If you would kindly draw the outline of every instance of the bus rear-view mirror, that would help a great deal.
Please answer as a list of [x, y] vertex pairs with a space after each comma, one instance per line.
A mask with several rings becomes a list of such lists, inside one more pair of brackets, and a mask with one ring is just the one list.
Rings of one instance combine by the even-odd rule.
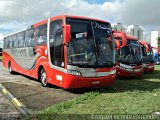
[[119, 40], [116, 39], [114, 40], [116, 45], [115, 46], [118, 51], [121, 47]]
[[62, 25], [62, 26], [64, 29], [64, 44], [69, 43], [71, 38], [71, 26], [69, 25]]
[[122, 47], [126, 46], [127, 45], [126, 34], [125, 32], [119, 31], [112, 31], [112, 34], [117, 34], [115, 33], [121, 34], [122, 42]]

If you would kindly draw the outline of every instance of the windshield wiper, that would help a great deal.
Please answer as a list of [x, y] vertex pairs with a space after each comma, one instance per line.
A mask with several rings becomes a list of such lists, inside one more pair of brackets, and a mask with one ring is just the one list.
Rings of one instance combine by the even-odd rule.
[[97, 61], [98, 61], [99, 51], [96, 41], [95, 36], [95, 32], [93, 26], [93, 24], [95, 23], [91, 22], [91, 26], [93, 34], [93, 39], [95, 48], [94, 46], [94, 48], [96, 56]]

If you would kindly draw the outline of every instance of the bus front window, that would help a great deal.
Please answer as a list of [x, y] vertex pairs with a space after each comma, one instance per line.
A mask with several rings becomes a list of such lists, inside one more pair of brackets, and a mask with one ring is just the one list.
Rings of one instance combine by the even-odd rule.
[[140, 45], [137, 43], [137, 44], [134, 42], [138, 42], [136, 41], [133, 42], [135, 43], [130, 43], [126, 46], [120, 49], [119, 54], [119, 56], [117, 60], [118, 62], [129, 65], [132, 64], [136, 64], [137, 65], [142, 64], [142, 53]]
[[101, 22], [85, 20], [75, 19], [67, 19], [67, 24], [70, 24], [71, 26], [71, 40], [68, 46], [68, 64], [80, 67], [92, 67], [96, 68], [105, 67], [109, 67], [115, 65], [115, 51], [112, 37], [110, 24], [106, 23], [101, 23]]
[[149, 46], [149, 51], [145, 54], [143, 54], [143, 62], [146, 63], [154, 63], [154, 56], [152, 48]]

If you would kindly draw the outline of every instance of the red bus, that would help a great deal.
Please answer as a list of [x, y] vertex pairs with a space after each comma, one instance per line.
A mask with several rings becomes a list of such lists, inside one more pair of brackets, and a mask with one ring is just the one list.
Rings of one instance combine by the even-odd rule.
[[143, 58], [143, 72], [146, 73], [150, 73], [154, 71], [154, 56], [152, 48], [150, 44], [144, 41], [140, 40], [139, 41], [139, 42], [142, 48]]
[[93, 87], [108, 86], [112, 85], [114, 83], [116, 75], [115, 47], [115, 44], [110, 23], [106, 21], [84, 17], [76, 16], [63, 15], [61, 16], [52, 17], [43, 21], [34, 24], [30, 27], [24, 30], [9, 35], [4, 38], [3, 63], [4, 67], [8, 68], [10, 73], [17, 72], [37, 79], [41, 81], [42, 86], [47, 86], [48, 83], [56, 85], [66, 89], [73, 88]]
[[117, 62], [117, 77], [139, 77], [143, 75], [142, 56], [142, 52], [141, 47], [137, 39], [131, 36], [126, 35], [126, 33], [118, 31], [115, 31], [114, 34], [115, 41], [117, 45], [117, 56], [116, 54]]

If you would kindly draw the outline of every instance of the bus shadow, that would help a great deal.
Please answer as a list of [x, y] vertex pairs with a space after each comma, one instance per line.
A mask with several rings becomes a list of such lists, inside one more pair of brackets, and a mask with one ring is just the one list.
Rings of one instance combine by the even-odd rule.
[[76, 89], [66, 90], [68, 91], [75, 94], [82, 94], [90, 92], [108, 93], [121, 93], [126, 92], [141, 91], [141, 92], [144, 91], [150, 91], [150, 92], [156, 89], [160, 89], [160, 79], [156, 81], [151, 81], [141, 78], [137, 78], [139, 79], [128, 79], [130, 80], [126, 79], [116, 80], [115, 84], [112, 86], [107, 87], [91, 88], [86, 88]]
[[100, 88], [96, 87], [98, 88], [77, 88], [65, 90], [67, 91], [74, 94], [83, 94], [91, 92], [98, 92], [103, 88], [98, 87]]
[[154, 72], [150, 73], [144, 73], [143, 78], [144, 79], [155, 79], [160, 78], [160, 70], [154, 70]]
[[160, 89], [160, 79], [156, 81], [151, 81], [144, 79], [140, 79], [136, 80], [122, 80], [116, 81], [116, 82], [113, 86], [109, 87], [105, 87], [100, 90], [101, 93], [117, 93], [128, 92], [139, 91], [143, 92], [144, 91], [148, 91], [150, 92], [156, 89]]

